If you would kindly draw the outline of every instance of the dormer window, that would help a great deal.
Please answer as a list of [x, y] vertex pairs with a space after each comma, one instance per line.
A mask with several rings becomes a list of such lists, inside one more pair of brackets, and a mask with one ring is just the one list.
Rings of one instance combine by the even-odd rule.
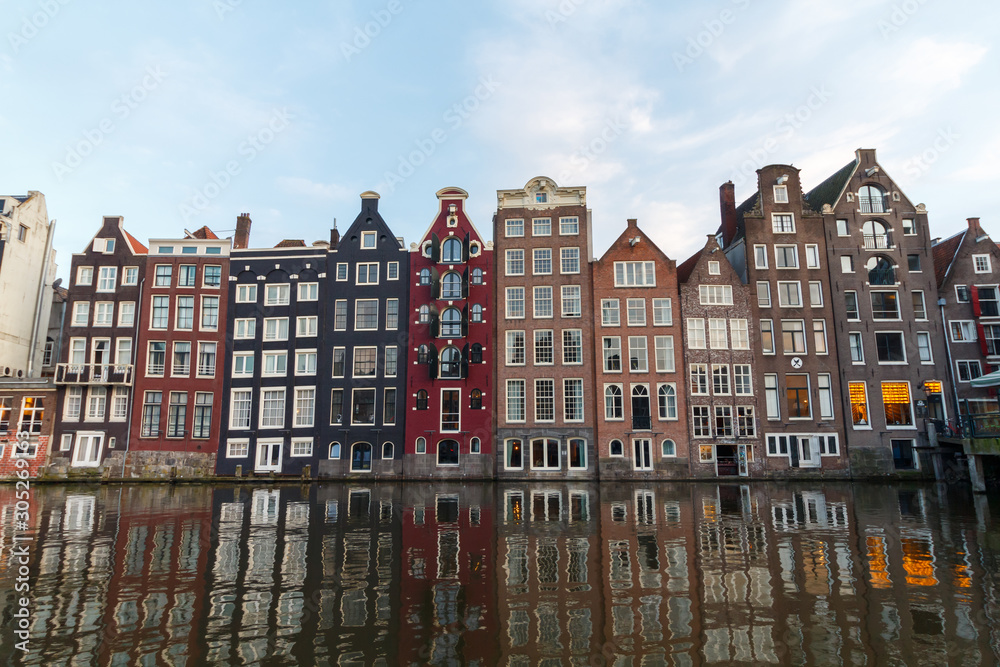
[[536, 203], [547, 203], [547, 193], [542, 192], [538, 192], [535, 196], [536, 199]]
[[376, 231], [363, 231], [361, 234], [361, 249], [376, 249]]
[[462, 263], [462, 243], [456, 238], [450, 237], [443, 242], [441, 252], [441, 263], [450, 264]]
[[784, 204], [788, 203], [788, 197], [787, 186], [783, 185], [777, 185], [773, 187], [774, 197], [774, 202], [777, 204]]

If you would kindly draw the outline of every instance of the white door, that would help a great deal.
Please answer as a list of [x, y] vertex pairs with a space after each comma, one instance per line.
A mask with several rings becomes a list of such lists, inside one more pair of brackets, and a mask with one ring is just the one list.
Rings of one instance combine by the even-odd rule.
[[72, 466], [77, 467], [97, 467], [100, 465], [101, 453], [103, 447], [104, 433], [100, 432], [81, 432], [77, 434], [76, 442], [76, 446], [73, 453]]
[[652, 470], [651, 447], [651, 440], [644, 438], [633, 439], [634, 470]]
[[737, 451], [739, 471], [739, 476], [748, 476], [748, 448], [753, 447], [749, 445], [739, 445]]
[[816, 468], [821, 466], [820, 448], [818, 436], [809, 436], [798, 438], [800, 453], [800, 462], [799, 464], [801, 468]]
[[257, 446], [256, 472], [280, 472], [281, 468], [282, 450], [283, 441], [279, 440], [273, 441], [258, 441]]

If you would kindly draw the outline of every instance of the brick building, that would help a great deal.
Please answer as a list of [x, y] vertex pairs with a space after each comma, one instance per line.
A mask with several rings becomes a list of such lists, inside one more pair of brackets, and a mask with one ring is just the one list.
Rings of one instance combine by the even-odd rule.
[[764, 473], [764, 456], [759, 435], [759, 414], [754, 375], [757, 329], [749, 325], [754, 319], [752, 290], [743, 283], [720, 249], [716, 237], [710, 234], [704, 248], [681, 264], [677, 271], [680, 284], [680, 312], [683, 317], [683, 372], [688, 380], [685, 394], [680, 400], [690, 418], [691, 460], [692, 476], [699, 477], [758, 476]]
[[214, 472], [219, 440], [223, 397], [223, 363], [226, 341], [230, 239], [220, 239], [206, 227], [183, 238], [150, 240], [145, 272], [141, 279], [143, 290], [138, 336], [135, 348], [136, 365], [135, 398], [125, 477], [207, 476]]
[[627, 479], [687, 477], [690, 473], [687, 414], [681, 399], [686, 393], [683, 364], [676, 363], [682, 339], [679, 314], [674, 314], [679, 302], [676, 262], [666, 256], [639, 227], [635, 219], [629, 219], [626, 228], [600, 259], [593, 263], [594, 338], [600, 363], [595, 369], [594, 390], [601, 398], [596, 419], [600, 478], [605, 479]]
[[921, 468], [919, 449], [929, 446], [926, 418], [944, 418], [943, 395], [924, 391], [924, 382], [944, 380], [944, 330], [936, 304], [937, 284], [925, 206], [912, 203], [878, 163], [873, 149], [858, 149], [855, 159], [807, 194], [808, 206], [822, 214], [826, 245], [825, 257], [832, 291], [828, 291], [835, 331], [843, 411], [840, 420], [846, 432], [853, 476], [884, 475]]
[[755, 293], [753, 327], [759, 332], [760, 350], [757, 356], [755, 383], [764, 399], [760, 422], [765, 450], [764, 466], [769, 474], [849, 476], [849, 467], [844, 445], [843, 414], [839, 414], [837, 396], [841, 395], [837, 348], [831, 336], [834, 313], [823, 216], [803, 201], [798, 169], [788, 165], [770, 165], [758, 170], [758, 190], [737, 208], [732, 182], [720, 187], [722, 245], [729, 262]]
[[480, 234], [464, 210], [468, 192], [452, 187], [437, 191], [438, 211], [419, 243], [411, 244], [410, 263], [409, 335], [406, 401], [406, 440], [403, 472], [407, 478], [459, 478], [490, 479], [493, 475], [493, 436], [491, 407], [494, 403], [495, 379], [491, 377], [494, 350], [492, 289], [493, 269], [493, 247]]
[[560, 187], [548, 177], [536, 177], [520, 189], [498, 191], [498, 209], [493, 221], [497, 256], [496, 297], [496, 338], [498, 349], [495, 363], [497, 452], [496, 471], [498, 479], [595, 478], [597, 473], [597, 434], [595, 424], [594, 367], [591, 219], [584, 187]]
[[59, 448], [51, 453], [51, 469], [56, 474], [97, 470], [104, 474], [121, 474], [129, 434], [129, 419], [132, 412], [136, 346], [139, 331], [144, 326], [138, 314], [144, 287], [143, 280], [146, 270], [147, 248], [124, 230], [122, 217], [104, 217], [102, 226], [83, 252], [75, 254], [72, 260], [65, 329], [55, 377], [59, 389], [56, 408], [58, 412], [53, 443]]

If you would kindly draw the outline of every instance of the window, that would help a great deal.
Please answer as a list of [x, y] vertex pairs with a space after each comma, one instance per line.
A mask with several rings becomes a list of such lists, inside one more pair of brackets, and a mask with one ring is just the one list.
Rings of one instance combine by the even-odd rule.
[[746, 350], [750, 349], [749, 341], [748, 322], [746, 319], [731, 319], [730, 322], [732, 348]]
[[793, 269], [798, 268], [798, 261], [797, 246], [793, 245], [774, 245], [775, 263], [777, 269]]
[[675, 372], [675, 365], [673, 336], [654, 336], [656, 372]]
[[188, 376], [190, 373], [191, 357], [191, 342], [175, 342], [174, 346], [172, 364], [172, 376]]
[[308, 376], [316, 374], [317, 362], [317, 355], [316, 351], [296, 351], [295, 355], [296, 367], [295, 374], [299, 376]]
[[291, 440], [291, 448], [290, 455], [293, 457], [311, 457], [313, 450], [313, 443], [312, 439], [301, 438], [297, 438]]
[[981, 376], [982, 374], [980, 362], [977, 360], [958, 360], [956, 363], [958, 371], [958, 381], [962, 383], [967, 383]]
[[715, 406], [715, 429], [716, 437], [723, 438], [729, 438], [733, 437], [732, 406]]
[[763, 308], [767, 308], [771, 307], [770, 283], [767, 281], [757, 281], [757, 293], [758, 307]]
[[[89, 325], [90, 307], [90, 302], [76, 302], [73, 309], [72, 324], [75, 327], [86, 327]], [[166, 328], [166, 322], [162, 327]]]
[[1000, 355], [1000, 325], [985, 324], [983, 327], [983, 336], [985, 341], [986, 353], [989, 356], [995, 356]]
[[575, 216], [571, 217], [562, 217], [559, 219], [560, 231], [560, 235], [575, 235], [579, 234], [579, 218]]
[[253, 377], [255, 361], [255, 354], [251, 352], [239, 352], [233, 354], [233, 377]]
[[756, 427], [754, 413], [754, 408], [751, 406], [737, 406], [737, 435], [745, 437], [756, 437]]
[[804, 324], [804, 320], [781, 320], [783, 350], [784, 354], [805, 354], [806, 350]]
[[294, 419], [294, 427], [314, 427], [315, 413], [316, 392], [315, 388], [295, 388]]
[[378, 327], [378, 309], [379, 303], [377, 299], [357, 299], [355, 302], [355, 331], [370, 330], [376, 330]]
[[525, 307], [524, 300], [525, 298], [524, 287], [507, 287], [505, 291], [506, 300], [506, 317], [510, 319], [523, 319], [525, 316]]
[[847, 319], [852, 320], [861, 319], [861, 315], [858, 309], [858, 293], [854, 291], [844, 292], [844, 306], [847, 312]]
[[243, 318], [234, 320], [234, 339], [251, 339], [255, 338], [256, 332], [256, 319], [246, 318]]
[[551, 236], [551, 218], [536, 218], [532, 220], [533, 236]]
[[441, 316], [439, 324], [439, 337], [444, 338], [459, 338], [463, 336], [462, 325], [462, 313], [456, 308], [446, 308]]
[[316, 337], [318, 332], [318, 316], [305, 316], [296, 318], [296, 337]]
[[[460, 431], [460, 426], [461, 407], [460, 400], [460, 390], [444, 390], [442, 393], [441, 416], [441, 431]], [[456, 454], [457, 452], [457, 443], [456, 445]]]
[[672, 384], [660, 384], [657, 391], [658, 417], [661, 420], [675, 420], [678, 418], [677, 411], [677, 404], [676, 387]]
[[647, 339], [643, 336], [631, 336], [628, 338], [629, 344], [629, 352], [630, 356], [629, 363], [630, 371], [643, 373], [648, 371], [648, 362]]
[[154, 287], [168, 287], [171, 285], [172, 275], [172, 265], [156, 265], [154, 271]]
[[672, 326], [672, 300], [669, 298], [652, 298], [653, 322], [654, 326]]
[[901, 224], [904, 236], [912, 236], [917, 234], [916, 228], [913, 219], [903, 219]]
[[910, 439], [892, 439], [891, 444], [894, 466], [898, 470], [912, 470], [918, 468], [918, 459], [914, 447], [914, 441]]
[[[159, 437], [159, 425], [161, 412], [162, 396], [162, 392], [156, 391], [147, 391], [144, 395], [142, 420], [141, 425], [141, 437], [152, 438]], [[234, 392], [234, 401], [236, 395]]]
[[418, 310], [418, 322], [424, 324], [430, 323], [431, 319], [430, 308], [426, 305], [422, 305]]
[[602, 299], [601, 303], [602, 321], [602, 326], [620, 326], [620, 305], [618, 299]]
[[907, 256], [908, 270], [911, 272], [921, 272], [921, 267], [920, 256], [917, 254], [909, 254]]
[[861, 213], [880, 213], [887, 212], [887, 205], [885, 193], [879, 186], [873, 185], [865, 185], [860, 188], [858, 194], [858, 200]]
[[[88, 407], [86, 420], [91, 421], [103, 421], [105, 417], [106, 407], [107, 391], [107, 387], [90, 387], [89, 394]], [[23, 422], [20, 428], [24, 428]], [[25, 401], [32, 400], [26, 398]]]
[[966, 303], [970, 302], [970, 292], [967, 285], [956, 285], [955, 288], [956, 295], [956, 299], [958, 303]]
[[730, 382], [729, 369], [728, 365], [722, 364], [712, 364], [713, 395], [730, 395]]
[[841, 269], [843, 274], [849, 274], [854, 272], [854, 260], [853, 256], [845, 255], [840, 257], [841, 263]]
[[283, 341], [288, 340], [288, 335], [289, 323], [288, 318], [264, 318], [264, 341]]
[[506, 400], [506, 417], [508, 422], [521, 422], [525, 421], [525, 380], [517, 379], [507, 381]]
[[166, 437], [171, 438], [184, 438], [186, 431], [185, 431], [188, 397], [187, 392], [171, 392], [169, 395], [168, 416]]
[[462, 363], [461, 352], [455, 347], [447, 347], [441, 352], [439, 367], [439, 378], [462, 378]]
[[[318, 301], [318, 283], [312, 282], [305, 283], [299, 283], [297, 287], [297, 299], [301, 302]], [[375, 278], [377, 283], [377, 263], [376, 266]]]
[[533, 287], [533, 318], [551, 318], [553, 315], [553, 298], [551, 286]]
[[825, 320], [813, 320], [814, 353], [818, 355], [823, 355], [828, 354], [828, 345]]
[[162, 376], [165, 371], [165, 366], [166, 342], [150, 342], [149, 345], [147, 365], [147, 376]]
[[352, 472], [367, 472], [371, 471], [372, 463], [372, 448], [370, 444], [362, 442], [356, 443], [351, 447], [351, 461], [350, 468]]
[[356, 285], [377, 285], [379, 281], [379, 263], [358, 263], [356, 267]]
[[578, 274], [580, 271], [580, 248], [560, 248], [560, 274]]
[[217, 343], [211, 342], [199, 343], [198, 350], [198, 365], [197, 374], [201, 377], [214, 377], [216, 369], [217, 349]]
[[709, 328], [709, 345], [711, 349], [728, 349], [727, 322], [725, 318], [709, 318], [708, 322]]
[[539, 438], [531, 441], [531, 467], [534, 469], [543, 469], [558, 470], [561, 464], [559, 446], [559, 441], [551, 438]]
[[906, 363], [905, 351], [902, 332], [875, 332], [877, 355], [879, 363]]
[[573, 438], [568, 441], [569, 468], [574, 469], [583, 469], [587, 467], [587, 448], [585, 439]]
[[95, 305], [96, 307], [93, 324], [94, 327], [111, 327], [113, 324], [113, 318], [114, 302], [97, 302]]
[[820, 262], [818, 244], [805, 244], [806, 265], [808, 269], [816, 269], [820, 268]]
[[554, 363], [553, 350], [553, 334], [552, 330], [536, 330], [534, 333], [534, 361], [535, 365], [550, 365]]
[[422, 437], [418, 437], [415, 442], [415, 450], [417, 454], [426, 454], [426, 439]]
[[832, 420], [834, 416], [832, 385], [832, 378], [831, 374], [825, 373], [819, 373], [817, 376], [817, 386], [820, 415], [820, 420]]
[[693, 363], [689, 365], [690, 389], [692, 395], [706, 395], [709, 393], [708, 386], [708, 368], [707, 364], [699, 363]]
[[602, 341], [602, 345], [604, 365], [604, 372], [621, 372], [621, 341], [620, 337], [604, 337]]
[[361, 236], [361, 249], [375, 249], [377, 244], [376, 231], [362, 231]]
[[584, 420], [583, 379], [564, 379], [564, 419], [568, 422], [576, 422]]
[[721, 269], [719, 261], [708, 261], [708, 269], [709, 275], [717, 276], [721, 275]]
[[210, 265], [204, 267], [204, 285], [207, 287], [219, 287], [221, 284], [221, 266], [214, 265]]
[[117, 267], [111, 267], [105, 266], [99, 268], [99, 275], [96, 292], [115, 292], [117, 281]]
[[631, 261], [627, 262], [614, 262], [615, 276], [615, 287], [655, 287], [656, 283], [655, 276], [655, 263], [651, 261]]
[[908, 382], [882, 382], [883, 405], [885, 413], [887, 427], [913, 427], [913, 419]]
[[582, 315], [581, 292], [580, 286], [570, 285], [561, 287], [561, 305], [562, 317], [579, 317]]
[[385, 348], [384, 375], [386, 377], [396, 377], [398, 370], [398, 348], [395, 346], [388, 346]]
[[505, 276], [519, 276], [524, 275], [524, 249], [508, 249], [505, 253], [506, 260], [505, 271]]
[[773, 326], [773, 320], [761, 320], [759, 324], [761, 336], [762, 353], [765, 354], [771, 355], [775, 354], [775, 346]]
[[[64, 420], [71, 421], [79, 420], [81, 415], [83, 390], [82, 386], [69, 386], [67, 388], [63, 416]], [[12, 410], [12, 397], [4, 397], [0, 399], [0, 432], [8, 432], [10, 429], [10, 417]]]
[[373, 347], [355, 347], [353, 351], [354, 364], [353, 367], [353, 377], [375, 377], [375, 373], [377, 357], [377, 348]]
[[265, 306], [285, 306], [289, 305], [290, 293], [290, 286], [287, 284], [272, 284], [265, 286]]
[[687, 318], [688, 347], [692, 349], [706, 349], [705, 321], [701, 318]]
[[780, 213], [772, 213], [772, 231], [775, 233], [795, 233], [794, 217], [792, 214]]
[[996, 286], [978, 286], [977, 290], [979, 305], [979, 314], [983, 317], [995, 317], [1000, 316], [1000, 299], [998, 299], [998, 290]]
[[506, 365], [525, 365], [525, 331], [506, 331]]
[[549, 248], [539, 248], [533, 250], [532, 256], [533, 258], [533, 275], [550, 275], [552, 272], [552, 250]]
[[355, 387], [352, 392], [352, 424], [371, 425], [375, 424], [375, 389], [371, 388], [360, 389]]
[[179, 267], [178, 286], [181, 287], [193, 287], [196, 285], [197, 267], [193, 265], [182, 265]]
[[805, 374], [789, 374], [785, 376], [786, 388], [786, 408], [789, 419], [806, 419], [811, 418], [811, 410], [809, 392], [809, 376]]
[[247, 390], [237, 389], [231, 392], [230, 426], [232, 429], [245, 430], [251, 428], [251, 411], [252, 391], [248, 389]]
[[483, 406], [483, 402], [482, 391], [478, 389], [473, 389], [470, 393], [470, 409], [477, 410], [481, 410]]
[[478, 268], [473, 268], [471, 275], [471, 285], [482, 285], [484, 276], [482, 269]]
[[478, 304], [473, 304], [471, 310], [470, 321], [474, 323], [478, 323], [483, 322], [483, 309], [482, 305]]
[[610, 456], [623, 456], [623, 445], [621, 441], [616, 439], [611, 441], [609, 445], [609, 452]]
[[257, 299], [257, 285], [237, 285], [236, 292], [236, 303], [256, 303]]
[[122, 282], [122, 286], [134, 286], [138, 284], [138, 267], [126, 267], [123, 269]]
[[733, 305], [732, 285], [699, 285], [699, 296], [701, 305]]
[[978, 274], [981, 273], [991, 273], [991, 264], [990, 255], [986, 254], [974, 254], [972, 256], [974, 267], [974, 272]]
[[777, 285], [779, 305], [782, 307], [797, 308], [802, 306], [801, 284], [797, 281], [789, 281], [785, 282], [779, 281]]
[[864, 346], [861, 340], [861, 331], [853, 331], [847, 334], [851, 347], [851, 363], [860, 364], [865, 363], [865, 351]]
[[509, 238], [516, 237], [524, 237], [524, 219], [507, 219], [505, 225], [505, 236]]
[[86, 266], [78, 267], [76, 285], [81, 286], [91, 286], [93, 283], [93, 278], [94, 272], [93, 267]]
[[646, 326], [646, 318], [645, 299], [637, 298], [629, 298], [627, 301], [627, 320], [628, 326]]
[[554, 421], [554, 380], [550, 379], [535, 379], [535, 421]]
[[265, 352], [263, 355], [263, 375], [267, 376], [278, 377], [285, 376], [287, 372], [287, 352]]
[[623, 395], [621, 385], [605, 385], [605, 420], [623, 420]]
[[788, 203], [788, 194], [786, 185], [773, 185], [774, 203], [781, 203], [783, 204]]
[[819, 281], [811, 281], [807, 284], [809, 285], [810, 305], [812, 307], [823, 307], [823, 298], [822, 283]]
[[563, 365], [574, 365], [583, 363], [582, 350], [582, 330], [576, 329], [563, 329], [563, 336], [562, 345]]
[[900, 316], [897, 292], [876, 292], [872, 291], [871, 295], [873, 319], [880, 320], [898, 320]]
[[765, 395], [766, 413], [768, 419], [780, 419], [777, 383], [777, 374], [765, 374], [764, 379]]
[[335, 389], [330, 392], [330, 424], [344, 424], [344, 389]]
[[754, 245], [754, 265], [756, 269], [768, 269], [768, 262], [767, 247], [764, 245]]
[[220, 298], [216, 296], [208, 296], [202, 297], [201, 312], [201, 319], [200, 328], [203, 330], [217, 330], [219, 323], [219, 302]]
[[707, 406], [692, 406], [692, 420], [693, 436], [697, 438], [701, 437], [706, 438], [711, 436], [710, 408]]
[[924, 295], [924, 291], [913, 291], [912, 296], [914, 316], [915, 320], [927, 320], [927, 314]]
[[753, 382], [750, 375], [750, 364], [733, 364], [733, 387], [737, 396], [753, 396]]

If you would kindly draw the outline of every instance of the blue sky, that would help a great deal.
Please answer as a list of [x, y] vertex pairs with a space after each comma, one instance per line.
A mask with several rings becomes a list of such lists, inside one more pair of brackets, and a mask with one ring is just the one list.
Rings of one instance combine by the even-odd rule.
[[799, 0], [791, 3], [733, 0], [681, 4], [638, 0], [489, 0], [482, 2], [396, 0], [274, 3], [257, 0], [178, 0], [168, 3], [62, 0], [5, 0], [0, 18], [0, 79], [5, 96], [0, 109], [0, 192], [12, 195], [40, 189], [57, 221], [60, 276], [67, 275], [71, 253], [81, 251], [105, 215], [124, 215], [127, 229], [140, 239], [180, 235], [185, 227], [231, 230], [240, 211], [252, 214], [254, 246], [271, 246], [283, 238], [325, 239], [334, 220], [348, 225], [360, 208], [359, 193], [373, 188], [382, 194], [380, 209], [395, 233], [415, 242], [435, 214], [435, 191], [456, 185], [470, 192], [469, 211], [483, 234], [490, 234], [497, 189], [518, 188], [536, 175], [549, 175], [562, 185], [586, 185], [595, 223], [594, 254], [601, 255], [631, 216], [676, 260], [684, 260], [718, 227], [718, 185], [732, 178], [740, 201], [755, 190], [755, 169], [770, 162], [799, 166], [806, 190], [852, 159], [857, 147], [877, 147], [880, 162], [911, 199], [927, 204], [933, 235], [945, 237], [964, 227], [966, 217], [981, 216], [988, 232], [999, 221], [991, 208], [1000, 176], [1000, 140], [993, 111], [1000, 105], [996, 40], [1000, 3], [969, 1], [956, 6], [937, 0]]

